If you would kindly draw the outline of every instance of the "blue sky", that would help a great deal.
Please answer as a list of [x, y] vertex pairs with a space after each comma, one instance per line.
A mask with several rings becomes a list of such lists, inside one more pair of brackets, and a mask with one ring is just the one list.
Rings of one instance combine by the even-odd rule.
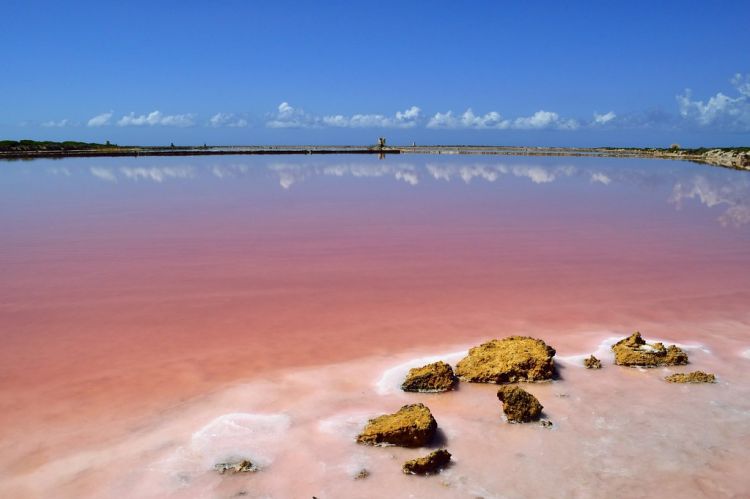
[[393, 143], [412, 143], [593, 146], [598, 145], [750, 145], [750, 5], [749, 1], [661, 2], [312, 2], [186, 1], [164, 2], [52, 2], [5, 0], [0, 45], [4, 48], [0, 76], [0, 138], [105, 141], [127, 144], [350, 144], [371, 143], [382, 134]]

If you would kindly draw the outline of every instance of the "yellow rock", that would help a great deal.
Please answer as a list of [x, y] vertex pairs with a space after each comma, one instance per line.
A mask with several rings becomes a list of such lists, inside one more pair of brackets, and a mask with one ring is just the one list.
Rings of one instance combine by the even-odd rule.
[[507, 338], [491, 340], [479, 346], [470, 349], [468, 355], [457, 364], [456, 373], [461, 380], [473, 382], [496, 383], [509, 383], [521, 381], [539, 381], [552, 379], [554, 372], [554, 366], [553, 357], [556, 351], [543, 341], [535, 338], [520, 336], [512, 336]]

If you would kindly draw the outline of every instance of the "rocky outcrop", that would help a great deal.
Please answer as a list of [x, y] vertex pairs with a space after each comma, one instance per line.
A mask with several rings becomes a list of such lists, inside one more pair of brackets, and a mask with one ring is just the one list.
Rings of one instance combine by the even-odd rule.
[[703, 154], [706, 163], [734, 168], [745, 169], [750, 169], [750, 152], [746, 151], [713, 149]]
[[602, 366], [601, 361], [592, 354], [589, 358], [584, 359], [583, 363], [584, 363], [585, 368], [590, 369], [601, 369]]
[[497, 393], [497, 397], [503, 404], [503, 410], [507, 418], [508, 422], [520, 423], [533, 421], [539, 419], [542, 412], [543, 407], [538, 400], [534, 396], [518, 386], [504, 386], [499, 389]]
[[450, 462], [451, 458], [451, 454], [445, 449], [440, 449], [430, 453], [427, 456], [407, 461], [403, 464], [402, 471], [406, 474], [428, 475], [436, 473], [447, 466]]
[[668, 365], [683, 365], [688, 363], [688, 355], [673, 344], [666, 348], [662, 343], [647, 344], [639, 332], [635, 332], [630, 336], [616, 343], [612, 346], [615, 356], [615, 364], [625, 366], [633, 366], [652, 367]]
[[554, 366], [553, 357], [556, 351], [543, 341], [535, 338], [520, 336], [512, 336], [507, 338], [491, 340], [479, 346], [470, 349], [468, 355], [457, 364], [456, 373], [461, 380], [473, 382], [496, 383], [511, 383], [521, 381], [539, 381], [552, 379], [554, 372]]
[[429, 409], [419, 402], [418, 404], [404, 405], [397, 413], [382, 415], [369, 421], [362, 432], [357, 437], [357, 442], [372, 445], [393, 445], [405, 447], [419, 447], [427, 445], [433, 438], [437, 429], [437, 424]]
[[715, 374], [707, 373], [700, 371], [693, 371], [695, 372], [683, 373], [678, 373], [667, 376], [664, 379], [669, 382], [674, 383], [715, 383]]
[[440, 361], [417, 368], [411, 369], [407, 375], [401, 387], [403, 391], [414, 392], [443, 392], [454, 389], [457, 379], [450, 365], [441, 361]]
[[245, 459], [241, 459], [241, 460], [229, 462], [219, 463], [214, 466], [214, 470], [218, 471], [220, 474], [231, 473], [231, 474], [257, 471], [257, 467], [249, 460]]

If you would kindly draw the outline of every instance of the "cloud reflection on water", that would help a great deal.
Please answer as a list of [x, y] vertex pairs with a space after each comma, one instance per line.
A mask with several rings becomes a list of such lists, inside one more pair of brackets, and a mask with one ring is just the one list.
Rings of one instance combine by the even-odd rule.
[[[724, 226], [739, 226], [750, 224], [750, 178], [743, 172], [733, 172], [716, 169], [690, 177], [680, 168], [645, 168], [633, 167], [633, 163], [609, 164], [605, 167], [590, 166], [533, 164], [477, 161], [470, 162], [463, 158], [452, 161], [428, 161], [423, 164], [405, 161], [370, 162], [367, 158], [360, 161], [322, 161], [249, 163], [216, 163], [205, 167], [180, 165], [172, 166], [151, 166], [89, 167], [90, 175], [110, 183], [121, 180], [163, 182], [173, 179], [192, 179], [202, 176], [204, 172], [220, 180], [248, 177], [272, 177], [284, 190], [315, 177], [392, 178], [412, 186], [417, 186], [427, 180], [446, 182], [459, 180], [469, 185], [474, 179], [492, 183], [504, 177], [526, 179], [536, 185], [549, 184], [566, 178], [584, 180], [590, 185], [602, 188], [627, 185], [650, 191], [669, 189], [668, 202], [679, 210], [688, 202], [695, 201], [708, 208], [724, 208], [717, 220]], [[49, 174], [69, 176], [75, 169], [53, 167], [46, 170]]]
[[189, 179], [195, 177], [195, 172], [193, 168], [189, 166], [166, 166], [162, 167], [121, 167], [117, 168], [95, 167], [90, 167], [90, 173], [94, 176], [100, 179], [111, 182], [116, 182], [120, 179], [127, 179], [136, 181], [141, 180], [146, 180], [160, 183], [168, 179]]
[[696, 199], [702, 204], [709, 208], [720, 206], [726, 206], [726, 210], [718, 217], [719, 222], [725, 226], [732, 225], [737, 227], [750, 223], [750, 181], [746, 178], [742, 178], [740, 182], [720, 184], [701, 175], [697, 175], [686, 181], [679, 181], [674, 185], [669, 202], [674, 205], [677, 209], [681, 209], [685, 201]]

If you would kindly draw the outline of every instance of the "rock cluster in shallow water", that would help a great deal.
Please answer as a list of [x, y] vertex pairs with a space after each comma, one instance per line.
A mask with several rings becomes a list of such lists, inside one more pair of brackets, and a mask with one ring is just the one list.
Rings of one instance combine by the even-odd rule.
[[533, 421], [539, 419], [542, 412], [543, 407], [536, 397], [517, 386], [504, 386], [499, 389], [497, 393], [497, 397], [503, 404], [503, 410], [509, 422], [520, 423]]
[[669, 382], [674, 383], [715, 383], [715, 374], [707, 373], [700, 371], [693, 371], [695, 372], [683, 373], [678, 373], [667, 376], [664, 379]]
[[448, 364], [442, 361], [438, 361], [421, 367], [411, 369], [401, 387], [403, 391], [416, 392], [442, 392], [452, 390], [455, 386], [457, 382], [457, 378], [454, 373], [452, 367]]
[[371, 445], [388, 444], [405, 447], [419, 447], [427, 445], [434, 437], [437, 429], [437, 423], [429, 410], [425, 405], [418, 403], [403, 406], [397, 413], [383, 415], [370, 420], [361, 433], [357, 437], [357, 442]]
[[553, 379], [554, 371], [553, 357], [556, 351], [543, 341], [534, 338], [521, 336], [513, 336], [508, 338], [492, 340], [470, 349], [468, 355], [457, 364], [456, 373], [461, 380], [473, 382], [494, 383], [500, 384], [522, 381], [540, 381]]
[[648, 344], [641, 336], [640, 332], [635, 332], [630, 336], [614, 344], [612, 348], [615, 355], [615, 364], [625, 366], [633, 366], [652, 367], [670, 365], [683, 365], [688, 363], [688, 355], [674, 344], [666, 347], [661, 343]]
[[584, 359], [583, 363], [584, 363], [585, 368], [590, 369], [601, 369], [602, 366], [601, 361], [592, 354], [589, 358]]
[[433, 474], [438, 472], [449, 464], [451, 459], [451, 454], [445, 449], [439, 449], [423, 457], [410, 460], [405, 462], [401, 470], [406, 474], [411, 474], [424, 475]]
[[[469, 350], [468, 355], [457, 364], [455, 372], [448, 363], [440, 361], [410, 370], [401, 386], [402, 390], [409, 392], [443, 392], [453, 389], [459, 379], [472, 382], [504, 384], [526, 381], [542, 381], [552, 379], [555, 373], [553, 358], [556, 352], [542, 340], [524, 336], [513, 336], [502, 339], [491, 340]], [[437, 424], [429, 409], [423, 403], [404, 405], [396, 413], [382, 415], [370, 420], [356, 439], [358, 443], [373, 445], [393, 445], [405, 447], [420, 447], [428, 445], [434, 438], [437, 431]], [[649, 344], [636, 332], [612, 346], [616, 364], [626, 366], [639, 366], [650, 367], [688, 364], [688, 355], [675, 345], [666, 347], [661, 343]], [[552, 422], [541, 418], [543, 407], [536, 397], [517, 385], [499, 387], [497, 394], [508, 422], [521, 423], [536, 421], [545, 428], [552, 428]], [[452, 456], [446, 449], [439, 449], [425, 456], [405, 462], [401, 470], [407, 474], [427, 475], [437, 473], [450, 463]], [[676, 383], [714, 383], [716, 378], [713, 374], [697, 371], [666, 376], [665, 381]], [[254, 467], [248, 460], [237, 463], [224, 463], [215, 467], [221, 472], [254, 471]], [[582, 362], [587, 369], [600, 369], [603, 363], [592, 354]], [[370, 473], [363, 469], [355, 475], [355, 479], [366, 478]]]

